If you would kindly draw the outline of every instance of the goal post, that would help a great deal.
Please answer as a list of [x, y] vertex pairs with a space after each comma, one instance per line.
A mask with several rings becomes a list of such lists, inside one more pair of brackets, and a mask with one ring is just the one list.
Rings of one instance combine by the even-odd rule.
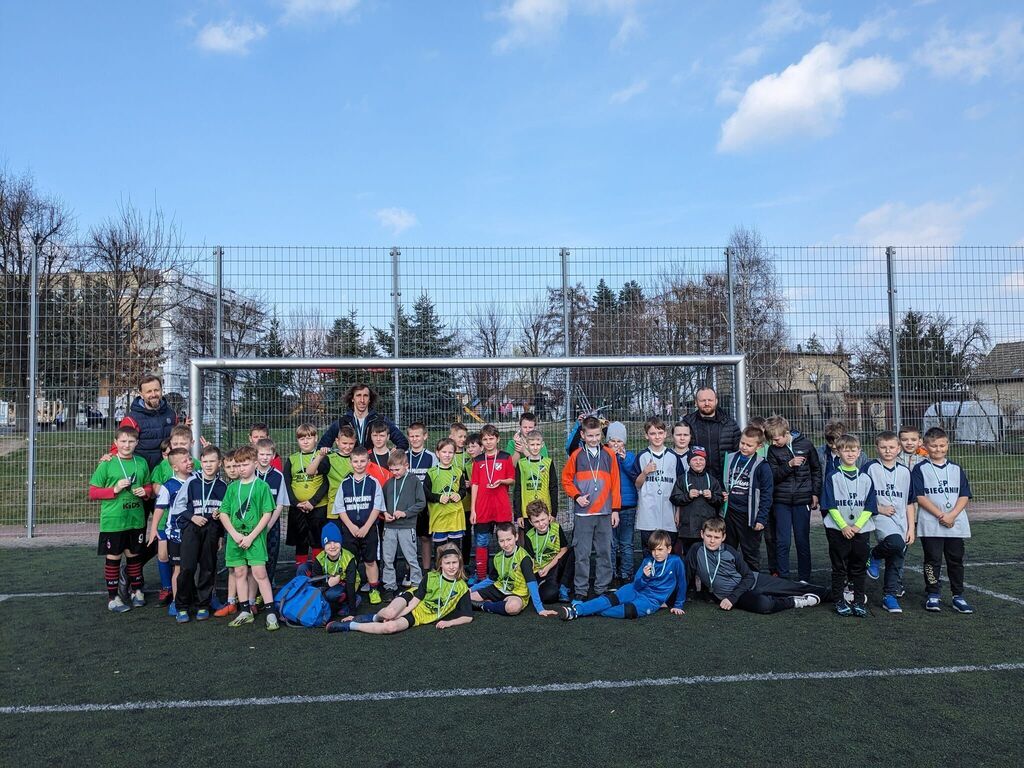
[[568, 357], [437, 358], [192, 358], [189, 364], [189, 405], [194, 453], [198, 458], [203, 414], [204, 372], [222, 370], [243, 371], [262, 370], [301, 370], [330, 369], [354, 371], [374, 369], [397, 370], [419, 369], [428, 370], [451, 369], [614, 369], [730, 366], [734, 372], [733, 398], [736, 421], [742, 425], [746, 424], [748, 413], [746, 362], [743, 354], [716, 355], [590, 356]]

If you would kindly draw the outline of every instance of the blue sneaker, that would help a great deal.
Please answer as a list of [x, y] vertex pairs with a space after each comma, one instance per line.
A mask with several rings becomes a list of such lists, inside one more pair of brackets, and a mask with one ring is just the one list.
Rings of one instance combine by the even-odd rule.
[[116, 596], [108, 601], [108, 610], [115, 613], [124, 613], [131, 610], [131, 606], [124, 603], [120, 596]]
[[880, 570], [881, 562], [873, 557], [870, 557], [867, 563], [866, 573], [872, 580], [878, 580], [880, 576]]
[[957, 595], [952, 598], [952, 608], [957, 612], [964, 614], [972, 614], [974, 611], [973, 607], [961, 596]]
[[941, 612], [941, 607], [940, 600], [938, 595], [929, 595], [924, 606], [926, 611], [935, 612]]
[[141, 607], [145, 606], [146, 602], [144, 594], [141, 589], [136, 589], [131, 594], [131, 607]]
[[174, 614], [175, 615], [176, 623], [181, 624], [187, 623], [191, 620], [187, 611], [181, 611]]
[[902, 613], [902, 609], [895, 595], [887, 594], [883, 597], [882, 606], [887, 612], [897, 614]]
[[866, 604], [862, 602], [854, 602], [850, 607], [853, 617], [862, 618], [868, 615]]
[[204, 621], [210, 619], [210, 611], [207, 609], [199, 609], [196, 613], [196, 621]]
[[847, 617], [852, 616], [853, 610], [849, 602], [844, 599], [835, 602], [835, 612], [842, 617]]
[[582, 605], [584, 601], [579, 599], [572, 599], [571, 602], [571, 607], [575, 609], [577, 606]]
[[568, 587], [562, 584], [559, 589], [559, 593], [558, 598], [559, 602], [568, 603], [571, 599], [570, 593]]
[[177, 609], [175, 603], [169, 603], [167, 614], [172, 617], [177, 617]]

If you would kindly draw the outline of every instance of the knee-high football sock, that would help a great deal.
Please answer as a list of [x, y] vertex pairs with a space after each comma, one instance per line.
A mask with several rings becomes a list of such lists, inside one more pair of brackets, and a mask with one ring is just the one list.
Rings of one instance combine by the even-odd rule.
[[120, 561], [104, 559], [104, 577], [109, 599], [114, 599], [118, 593], [118, 586], [120, 565]]
[[476, 546], [475, 553], [476, 575], [478, 580], [483, 580], [487, 575], [487, 570], [488, 550], [486, 546]]
[[602, 596], [585, 602], [576, 606], [576, 610], [577, 616], [587, 616], [600, 614], [617, 604], [617, 601], [613, 602], [614, 595], [609, 596]]
[[304, 564], [308, 562], [309, 558], [307, 553], [300, 554], [297, 550], [296, 552], [295, 557], [295, 563], [297, 567]]
[[173, 567], [169, 561], [164, 561], [158, 560], [158, 570], [162, 589], [167, 590], [171, 590], [172, 586], [171, 580], [172, 580]]
[[508, 615], [504, 601], [487, 601], [482, 603], [481, 608], [482, 611], [489, 613], [501, 615]]
[[140, 558], [136, 557], [130, 557], [126, 559], [126, 572], [130, 589], [134, 591], [142, 588], [142, 575], [143, 565]]

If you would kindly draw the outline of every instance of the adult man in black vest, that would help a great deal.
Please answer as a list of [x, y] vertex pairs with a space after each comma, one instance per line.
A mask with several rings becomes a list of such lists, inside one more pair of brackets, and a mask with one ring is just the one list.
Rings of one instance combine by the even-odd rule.
[[740, 428], [731, 416], [718, 408], [717, 394], [712, 387], [703, 387], [696, 392], [696, 410], [683, 417], [682, 421], [690, 426], [692, 434], [691, 445], [702, 445], [707, 451], [707, 471], [720, 480], [722, 479], [725, 453], [738, 451], [740, 436]]
[[378, 395], [365, 383], [357, 383], [348, 390], [344, 398], [348, 410], [343, 416], [331, 423], [318, 442], [318, 448], [332, 448], [341, 426], [350, 425], [356, 432], [357, 444], [372, 451], [372, 443], [369, 429], [372, 424], [379, 421], [388, 425], [390, 440], [397, 449], [407, 450], [409, 445], [405, 436], [391, 420], [374, 410]]

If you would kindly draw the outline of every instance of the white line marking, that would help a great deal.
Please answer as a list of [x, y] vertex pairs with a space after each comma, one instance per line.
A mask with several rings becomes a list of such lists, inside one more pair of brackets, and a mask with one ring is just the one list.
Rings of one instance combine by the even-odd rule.
[[980, 665], [966, 665], [939, 667], [847, 670], [800, 672], [771, 672], [713, 676], [693, 676], [611, 681], [597, 680], [586, 682], [467, 688], [387, 691], [361, 693], [342, 693], [311, 696], [301, 695], [223, 699], [150, 701], [97, 704], [0, 706], [1, 715], [32, 714], [52, 714], [206, 708], [219, 708], [310, 704], [367, 702], [572, 692], [596, 690], [724, 684], [737, 683], [903, 677], [956, 674], [1024, 671], [1024, 662]]
[[[964, 582], [964, 589], [970, 590], [995, 598], [1019, 605], [1024, 606], [1024, 599], [1002, 593], [989, 590], [982, 587]], [[912, 570], [918, 573], [923, 573], [922, 568], [917, 566], [906, 566], [907, 570]], [[946, 576], [941, 576], [940, 581], [949, 583]]]
[[1024, 561], [1004, 561], [1000, 562], [965, 562], [964, 567], [992, 567], [999, 566], [1003, 567], [1008, 566], [1020, 566], [1024, 565]]
[[0, 594], [0, 602], [11, 599], [24, 598], [28, 599], [35, 598], [63, 597], [70, 596], [95, 596], [107, 593], [101, 591], [87, 592], [49, 592], [27, 593]]

